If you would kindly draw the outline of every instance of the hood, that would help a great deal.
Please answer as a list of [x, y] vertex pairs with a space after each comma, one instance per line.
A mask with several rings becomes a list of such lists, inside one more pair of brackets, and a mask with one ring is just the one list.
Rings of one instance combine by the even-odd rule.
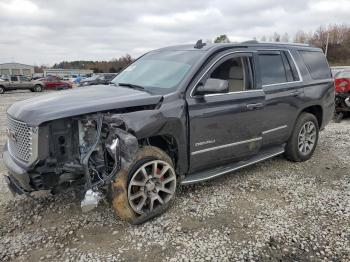
[[10, 106], [7, 111], [8, 114], [15, 119], [25, 122], [32, 126], [37, 126], [46, 121], [84, 114], [122, 108], [147, 105], [155, 105], [161, 100], [162, 96], [158, 95], [152, 95], [146, 92], [123, 87], [100, 85], [95, 86], [79, 88], [66, 91], [53, 92], [49, 94], [36, 97], [18, 102]]

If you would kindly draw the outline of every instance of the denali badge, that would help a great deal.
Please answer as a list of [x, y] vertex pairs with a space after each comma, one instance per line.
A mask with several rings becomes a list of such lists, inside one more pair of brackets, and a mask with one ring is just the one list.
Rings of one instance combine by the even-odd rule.
[[7, 127], [6, 133], [7, 131], [7, 136], [12, 140], [15, 142], [17, 142], [17, 137], [16, 133], [8, 128]]
[[196, 147], [204, 145], [211, 144], [215, 143], [216, 141], [214, 138], [213, 140], [209, 140], [195, 143], [195, 145]]

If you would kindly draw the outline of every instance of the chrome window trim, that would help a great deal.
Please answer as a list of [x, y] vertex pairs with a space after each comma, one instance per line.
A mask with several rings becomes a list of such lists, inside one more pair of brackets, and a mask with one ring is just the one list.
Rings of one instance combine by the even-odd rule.
[[[191, 98], [195, 98], [197, 97], [193, 95], [194, 90], [198, 84], [202, 79], [212, 68], [216, 63], [225, 57], [233, 54], [240, 53], [250, 53], [252, 54], [258, 52], [254, 50], [247, 50], [245, 51], [234, 51], [223, 55], [216, 59], [214, 63], [212, 63], [208, 69], [204, 72], [196, 83], [191, 90], [190, 95]], [[208, 96], [227, 95], [238, 93], [250, 92], [255, 91], [260, 91], [258, 89], [254, 90], [247, 90], [224, 93], [221, 93], [204, 95], [204, 97]]]
[[288, 84], [299, 83], [303, 82], [303, 80], [299, 67], [296, 62], [294, 57], [290, 51], [291, 50], [279, 49], [259, 49], [256, 51], [284, 51], [288, 52], [292, 59], [292, 61], [294, 64], [296, 68], [299, 78], [299, 80], [293, 81], [284, 82], [271, 84], [263, 85], [262, 86], [262, 87], [266, 87], [280, 85], [284, 85]]
[[271, 133], [279, 130], [287, 128], [287, 125], [282, 125], [284, 126], [280, 126], [272, 129], [266, 130], [262, 132], [263, 135]]
[[195, 155], [208, 152], [225, 148], [240, 145], [242, 144], [254, 142], [262, 140], [262, 137], [257, 137], [252, 139], [240, 141], [228, 144], [220, 145], [221, 146], [212, 147], [196, 151], [192, 152], [191, 151], [191, 155]]
[[[256, 50], [238, 51], [235, 51], [225, 54], [221, 56], [204, 72], [196, 83], [191, 90], [190, 95], [191, 98], [195, 98], [194, 94], [193, 93], [195, 88], [202, 79], [216, 63], [225, 57], [236, 53], [257, 53], [260, 51], [284, 51], [288, 52], [296, 68], [299, 78], [299, 80], [286, 82], [277, 83], [265, 85], [262, 85], [262, 87], [266, 87], [279, 85], [283, 85], [303, 82], [303, 77], [302, 77], [300, 69], [295, 59], [290, 50], [282, 49], [260, 49]], [[229, 95], [233, 94], [251, 92], [262, 91], [262, 89], [256, 89], [252, 90], [247, 90], [231, 92], [226, 93], [210, 94], [204, 95], [204, 97], [218, 96], [223, 95]]]

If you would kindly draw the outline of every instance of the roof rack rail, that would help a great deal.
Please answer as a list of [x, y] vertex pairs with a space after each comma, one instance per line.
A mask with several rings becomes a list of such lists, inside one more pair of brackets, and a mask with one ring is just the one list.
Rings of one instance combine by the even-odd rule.
[[246, 41], [240, 43], [242, 44], [266, 44], [283, 45], [287, 45], [304, 46], [311, 46], [308, 44], [304, 43], [300, 43], [284, 42], [269, 42], [253, 40], [250, 40]]

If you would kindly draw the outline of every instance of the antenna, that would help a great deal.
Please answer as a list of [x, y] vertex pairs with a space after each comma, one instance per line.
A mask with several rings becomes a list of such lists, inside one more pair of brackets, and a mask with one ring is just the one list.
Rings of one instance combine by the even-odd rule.
[[202, 39], [198, 40], [194, 46], [194, 48], [199, 49], [200, 49], [206, 45], [206, 43], [203, 43]]

